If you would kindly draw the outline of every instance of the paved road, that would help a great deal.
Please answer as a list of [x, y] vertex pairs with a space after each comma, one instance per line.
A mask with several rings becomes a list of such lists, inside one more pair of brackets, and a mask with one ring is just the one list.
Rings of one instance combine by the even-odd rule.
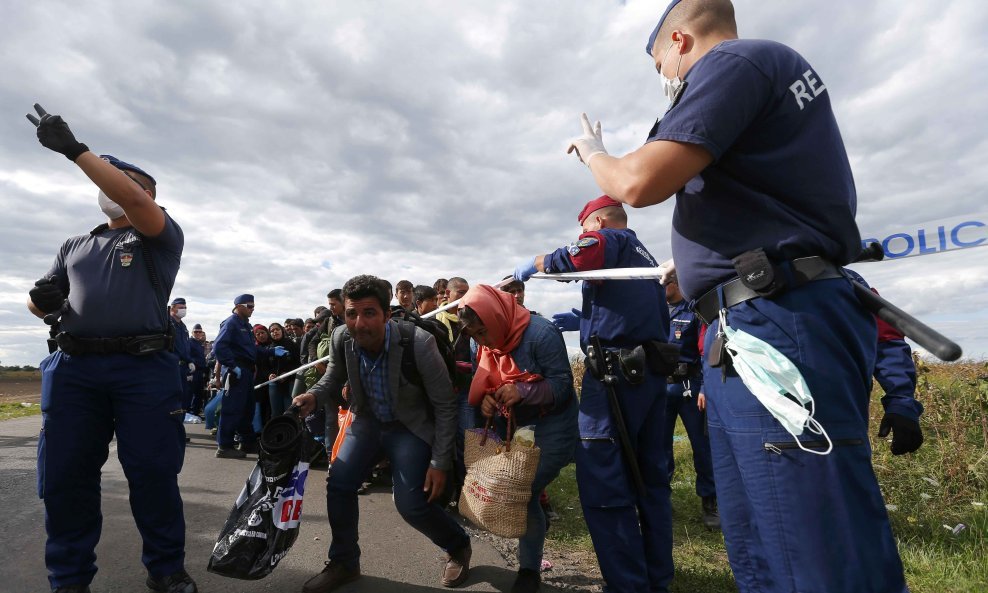
[[[214, 458], [215, 443], [201, 425], [186, 425], [192, 440], [187, 449], [184, 468], [180, 478], [187, 526], [186, 567], [204, 593], [244, 593], [264, 591], [300, 591], [303, 582], [323, 568], [328, 542], [324, 479], [310, 475], [300, 536], [292, 550], [272, 575], [259, 581], [239, 581], [207, 573], [205, 567], [217, 534], [253, 465], [253, 455], [246, 460], [226, 460]], [[0, 421], [0, 541], [6, 542], [0, 563], [0, 592], [19, 593], [49, 591], [43, 557], [45, 539], [43, 505], [36, 495], [35, 455], [40, 416]], [[418, 593], [449, 591], [438, 584], [443, 553], [403, 522], [394, 507], [390, 493], [381, 491], [360, 497], [363, 578], [339, 590], [345, 593], [381, 592]], [[143, 584], [146, 574], [140, 560], [141, 542], [129, 508], [127, 485], [112, 443], [109, 461], [103, 469], [103, 536], [97, 550], [99, 570], [91, 587], [94, 593], [138, 592], [146, 590]], [[464, 591], [508, 591], [516, 573], [489, 543], [474, 538], [473, 569]], [[543, 591], [556, 590], [543, 585]]]

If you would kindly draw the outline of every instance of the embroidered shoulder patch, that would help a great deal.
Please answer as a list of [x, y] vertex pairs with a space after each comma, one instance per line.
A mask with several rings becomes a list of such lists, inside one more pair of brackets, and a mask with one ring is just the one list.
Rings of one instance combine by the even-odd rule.
[[598, 243], [600, 243], [598, 239], [594, 237], [587, 237], [579, 240], [574, 246], [581, 248], [589, 247]]

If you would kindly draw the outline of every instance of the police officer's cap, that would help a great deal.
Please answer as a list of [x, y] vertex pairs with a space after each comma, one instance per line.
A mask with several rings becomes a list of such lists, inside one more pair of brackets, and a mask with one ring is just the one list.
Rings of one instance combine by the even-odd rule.
[[241, 305], [254, 302], [254, 296], [250, 294], [241, 294], [234, 299], [234, 305]]
[[665, 20], [673, 8], [679, 4], [681, 0], [672, 0], [659, 20], [656, 26], [649, 37], [646, 47], [647, 54], [651, 56], [656, 38]]
[[153, 185], [157, 185], [155, 179], [145, 171], [135, 165], [122, 161], [111, 155], [103, 154], [105, 155], [100, 155], [100, 158], [121, 170], [134, 172], [146, 177], [150, 180]]
[[578, 216], [578, 221], [582, 224], [586, 218], [590, 216], [594, 212], [603, 208], [612, 207], [623, 207], [621, 203], [606, 195], [604, 195], [588, 202], [581, 211]]
[[187, 304], [185, 299], [181, 297], [176, 297], [171, 303], [172, 306], [179, 305], [185, 305]]

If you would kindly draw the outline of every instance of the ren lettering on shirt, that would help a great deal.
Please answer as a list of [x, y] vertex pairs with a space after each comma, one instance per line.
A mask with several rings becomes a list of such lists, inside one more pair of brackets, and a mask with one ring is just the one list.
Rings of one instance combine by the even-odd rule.
[[804, 110], [804, 99], [806, 103], [811, 102], [826, 89], [825, 85], [818, 80], [812, 69], [808, 69], [803, 73], [802, 78], [796, 79], [789, 87], [795, 98], [800, 110]]

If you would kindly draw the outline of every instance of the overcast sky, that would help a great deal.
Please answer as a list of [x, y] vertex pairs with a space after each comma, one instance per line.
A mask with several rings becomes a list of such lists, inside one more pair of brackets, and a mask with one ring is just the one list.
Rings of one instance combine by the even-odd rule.
[[[66, 159], [41, 147], [24, 116], [35, 102], [64, 117], [78, 138], [99, 153], [109, 153], [143, 167], [158, 180], [158, 200], [185, 230], [185, 252], [173, 295], [188, 299], [188, 323], [201, 322], [212, 339], [237, 293], [252, 292], [256, 298], [255, 323], [309, 316], [328, 291], [359, 272], [431, 285], [437, 277], [464, 276], [472, 283], [498, 281], [522, 259], [571, 242], [579, 232], [576, 215], [586, 201], [600, 194], [586, 168], [564, 151], [568, 139], [578, 134], [580, 112], [602, 121], [605, 146], [617, 156], [638, 148], [665, 105], [659, 78], [643, 47], [666, 2], [569, 1], [547, 2], [127, 2], [7, 2], [0, 28], [0, 245], [0, 362], [36, 365], [46, 354], [46, 329], [24, 306], [29, 287], [48, 270], [62, 241], [102, 223], [94, 186]], [[988, 100], [988, 5], [976, 0], [934, 1], [737, 0], [740, 35], [790, 44], [807, 58], [829, 91], [850, 157], [859, 193], [858, 221], [863, 237], [915, 232], [934, 220], [986, 219]], [[961, 343], [967, 355], [982, 359], [987, 354], [988, 284], [984, 262], [988, 250], [967, 250], [856, 266], [885, 296]], [[660, 261], [668, 258], [672, 201], [630, 213], [630, 225]], [[531, 281], [526, 304], [546, 315], [580, 305], [578, 285]]]

